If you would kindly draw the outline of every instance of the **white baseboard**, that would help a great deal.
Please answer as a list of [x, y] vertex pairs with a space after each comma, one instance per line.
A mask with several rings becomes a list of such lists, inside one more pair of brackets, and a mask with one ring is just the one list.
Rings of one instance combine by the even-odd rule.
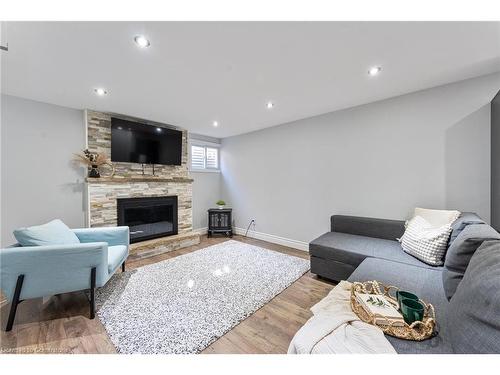
[[[281, 237], [275, 235], [249, 230], [247, 236], [253, 238], [254, 238], [281, 245], [304, 251], [309, 251], [309, 243], [295, 240]], [[201, 235], [206, 235], [208, 231], [207, 227], [200, 228], [194, 229], [192, 231]], [[234, 227], [234, 233], [240, 235], [245, 235], [246, 229], [242, 228]]]
[[[249, 230], [247, 236], [253, 238], [254, 238], [281, 245], [286, 246], [300, 250], [305, 251], [309, 251], [309, 244], [306, 242], [285, 238], [270, 234], [259, 232]], [[241, 235], [245, 235], [246, 229], [242, 228], [235, 227], [234, 230], [235, 233]]]

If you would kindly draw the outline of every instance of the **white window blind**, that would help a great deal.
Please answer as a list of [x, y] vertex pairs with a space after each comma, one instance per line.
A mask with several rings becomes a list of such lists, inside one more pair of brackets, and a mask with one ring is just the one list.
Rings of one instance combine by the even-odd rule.
[[209, 169], [218, 169], [218, 149], [216, 148], [206, 147], [206, 168]]
[[193, 145], [191, 148], [191, 167], [194, 169], [205, 169], [205, 147], [197, 146]]

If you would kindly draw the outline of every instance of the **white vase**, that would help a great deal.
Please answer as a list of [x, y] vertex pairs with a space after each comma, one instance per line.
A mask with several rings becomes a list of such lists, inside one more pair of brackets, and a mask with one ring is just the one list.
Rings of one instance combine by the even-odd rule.
[[218, 205], [219, 210], [220, 209], [224, 209], [225, 206], [223, 205]]

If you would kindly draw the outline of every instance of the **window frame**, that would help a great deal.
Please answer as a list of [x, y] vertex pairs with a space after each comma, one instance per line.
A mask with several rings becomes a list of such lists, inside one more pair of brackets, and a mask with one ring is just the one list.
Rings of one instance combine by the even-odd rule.
[[[188, 158], [189, 166], [189, 170], [193, 172], [201, 172], [216, 173], [220, 173], [220, 148], [221, 144], [193, 139], [188, 142], [189, 150]], [[193, 146], [198, 147], [203, 147], [205, 150], [204, 158], [204, 162], [205, 168], [193, 168], [192, 163], [192, 150]], [[217, 149], [217, 168], [207, 168], [207, 148]]]

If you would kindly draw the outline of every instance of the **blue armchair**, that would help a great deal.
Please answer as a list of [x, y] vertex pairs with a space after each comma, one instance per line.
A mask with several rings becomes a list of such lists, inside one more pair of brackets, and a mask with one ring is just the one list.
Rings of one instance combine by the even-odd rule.
[[73, 231], [81, 242], [76, 244], [45, 246], [21, 246], [17, 244], [0, 250], [0, 273], [1, 289], [11, 305], [6, 331], [11, 331], [13, 324], [18, 304], [24, 300], [29, 299], [82, 290], [90, 289], [90, 318], [94, 319], [95, 313], [94, 288], [104, 286], [121, 264], [125, 272], [125, 262], [129, 252], [129, 227], [118, 227], [74, 229]]

